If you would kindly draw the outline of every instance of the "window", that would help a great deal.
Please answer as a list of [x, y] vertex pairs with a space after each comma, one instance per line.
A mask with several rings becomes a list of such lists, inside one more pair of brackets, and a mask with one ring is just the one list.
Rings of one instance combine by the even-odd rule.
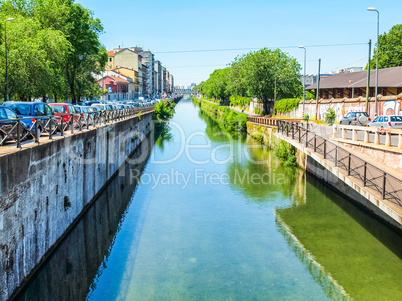
[[391, 119], [391, 121], [393, 121], [396, 122], [394, 121], [401, 122], [402, 122], [402, 116], [392, 116]]
[[383, 117], [382, 116], [380, 117], [379, 118], [377, 122], [383, 122]]
[[374, 122], [379, 122], [380, 117], [376, 117], [373, 121]]
[[389, 121], [389, 117], [384, 117], [384, 122], [388, 122]]
[[54, 111], [56, 113], [65, 113], [65, 107], [62, 105], [52, 105], [51, 107]]
[[16, 119], [17, 117], [17, 116], [12, 110], [8, 109], [4, 109], [7, 115], [8, 119]]
[[35, 116], [39, 116], [43, 115], [43, 108], [40, 108], [42, 107], [38, 104], [37, 103], [34, 107], [33, 115]]
[[0, 119], [4, 120], [2, 119], [8, 119], [8, 116], [6, 114], [4, 109], [0, 108]]
[[47, 115], [48, 116], [53, 114], [52, 109], [47, 105], [45, 105], [45, 115]]

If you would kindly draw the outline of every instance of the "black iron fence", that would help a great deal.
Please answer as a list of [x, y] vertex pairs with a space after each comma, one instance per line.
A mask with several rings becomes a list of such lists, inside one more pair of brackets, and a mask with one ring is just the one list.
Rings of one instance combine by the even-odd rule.
[[140, 113], [147, 113], [155, 110], [153, 106], [131, 109], [128, 108], [117, 110], [68, 114], [66, 113], [48, 116], [43, 116], [24, 118], [9, 119], [0, 121], [0, 145], [3, 145], [6, 141], [10, 141], [16, 143], [17, 148], [21, 148], [21, 142], [27, 140], [32, 139], [39, 144], [40, 137], [47, 136], [50, 140], [55, 135], [63, 136], [69, 132], [72, 134], [76, 131], [88, 130], [95, 127], [122, 120], [133, 117]]
[[380, 194], [382, 198], [402, 207], [402, 180], [397, 178], [390, 174], [360, 158], [334, 143], [310, 131], [299, 123], [277, 120], [278, 130], [281, 134], [291, 138], [301, 144], [317, 153], [322, 155], [324, 159], [328, 160], [334, 164], [334, 166], [346, 172], [347, 175], [355, 179], [360, 184], [376, 191]]

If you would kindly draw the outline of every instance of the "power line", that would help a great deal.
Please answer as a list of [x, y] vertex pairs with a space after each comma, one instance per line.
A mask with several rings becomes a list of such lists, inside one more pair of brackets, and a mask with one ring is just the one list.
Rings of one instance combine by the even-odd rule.
[[[183, 50], [167, 51], [155, 52], [155, 54], [165, 54], [184, 53], [190, 53], [215, 52], [236, 51], [255, 50], [259, 50], [263, 48], [234, 48], [232, 49], [215, 49], [193, 50]], [[313, 45], [309, 45], [303, 46], [307, 48], [320, 47], [331, 47], [350, 46], [365, 45], [368, 43], [352, 43], [348, 44], [331, 44]], [[299, 48], [299, 46], [284, 46], [280, 47], [266, 47], [264, 48], [271, 49], [284, 49], [295, 48]]]
[[185, 66], [175, 66], [165, 67], [170, 69], [175, 68], [189, 68], [204, 67], [223, 67], [228, 65], [224, 65], [223, 64], [219, 65], [201, 65]]

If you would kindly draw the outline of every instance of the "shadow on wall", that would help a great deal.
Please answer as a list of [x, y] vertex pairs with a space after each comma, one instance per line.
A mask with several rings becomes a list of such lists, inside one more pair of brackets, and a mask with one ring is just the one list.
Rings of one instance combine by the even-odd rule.
[[[147, 160], [140, 160], [139, 164], [127, 164], [93, 203], [77, 224], [65, 238], [41, 268], [17, 297], [16, 300], [39, 300], [43, 301], [64, 300], [85, 300], [91, 285], [102, 265], [106, 263], [114, 242], [115, 236], [119, 231], [121, 222], [125, 219], [125, 214], [137, 185], [137, 181], [130, 179], [130, 174], [133, 169], [143, 172], [152, 148], [144, 142], [130, 158], [130, 162], [147, 154]], [[144, 204], [136, 204], [137, 207]]]

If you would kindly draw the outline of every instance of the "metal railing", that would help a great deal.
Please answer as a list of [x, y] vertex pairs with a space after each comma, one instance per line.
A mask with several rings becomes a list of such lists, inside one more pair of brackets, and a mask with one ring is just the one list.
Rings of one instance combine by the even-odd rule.
[[397, 178], [383, 170], [369, 163], [334, 143], [310, 131], [298, 123], [281, 120], [277, 120], [278, 132], [285, 136], [295, 140], [302, 145], [313, 150], [315, 152], [322, 155], [324, 159], [332, 162], [334, 166], [346, 172], [347, 175], [355, 179], [359, 184], [372, 189], [380, 194], [382, 198], [402, 207], [402, 180]]
[[68, 131], [72, 134], [76, 131], [81, 131], [86, 130], [118, 121], [134, 117], [140, 113], [146, 113], [154, 111], [154, 106], [131, 109], [127, 108], [117, 110], [70, 114], [64, 113], [55, 115], [1, 120], [0, 129], [0, 145], [7, 141], [15, 142], [17, 148], [21, 148], [21, 142], [26, 140], [33, 139], [38, 144], [40, 143], [39, 138], [46, 134], [51, 141], [54, 135], [59, 134], [63, 137]]
[[[285, 119], [276, 118], [264, 117], [248, 116], [248, 121], [250, 122], [272, 126], [277, 127], [278, 125], [278, 120], [287, 120]], [[297, 120], [292, 120], [292, 121], [297, 123], [301, 121], [299, 120], [295, 119]]]

